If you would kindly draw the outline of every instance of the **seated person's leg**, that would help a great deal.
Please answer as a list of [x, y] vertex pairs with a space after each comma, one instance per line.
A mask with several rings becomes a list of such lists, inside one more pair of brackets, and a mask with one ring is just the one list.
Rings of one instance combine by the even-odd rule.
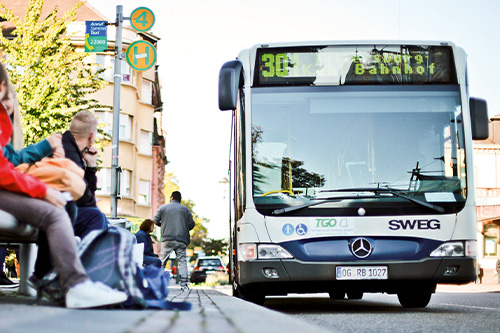
[[[47, 273], [51, 271], [53, 267], [52, 264], [50, 254], [49, 246], [46, 233], [40, 230], [38, 236], [38, 240], [37, 242], [38, 246], [37, 257], [36, 261], [33, 275], [39, 280], [43, 278]], [[30, 280], [36, 284], [36, 280], [34, 281], [31, 277]]]
[[47, 235], [50, 251], [63, 291], [65, 292], [66, 308], [88, 308], [121, 303], [127, 299], [126, 293], [113, 290], [105, 285], [92, 282], [87, 275], [83, 266], [77, 254], [76, 243], [69, 218], [63, 210], [43, 200], [33, 198], [6, 191], [0, 191], [0, 208], [11, 214], [16, 218], [44, 231]]
[[73, 226], [76, 222], [77, 214], [78, 212], [78, 208], [75, 201], [68, 201], [65, 207], [66, 212], [67, 212]]
[[158, 267], [161, 267], [161, 260], [155, 257], [145, 255], [143, 261], [145, 266], [150, 266], [150, 265]]
[[[40, 280], [48, 273], [53, 269], [52, 261], [51, 260], [47, 236], [44, 231], [39, 231], [37, 245], [38, 245], [37, 256], [33, 275], [34, 275], [36, 279], [30, 277], [31, 282], [36, 285], [37, 283], [37, 279]], [[77, 210], [76, 202], [70, 200], [65, 207], [66, 212], [67, 212], [73, 226], [76, 222]]]
[[94, 230], [102, 230], [107, 228], [108, 223], [106, 218], [104, 214], [96, 207], [78, 207], [78, 212], [74, 228], [75, 235], [81, 237], [82, 239], [90, 232]]

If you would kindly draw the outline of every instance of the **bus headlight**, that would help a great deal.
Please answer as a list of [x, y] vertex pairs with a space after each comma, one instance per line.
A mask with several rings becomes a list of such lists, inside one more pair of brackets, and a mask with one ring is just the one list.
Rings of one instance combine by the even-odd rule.
[[239, 251], [238, 260], [241, 261], [245, 261], [252, 260], [257, 258], [256, 244], [240, 244], [239, 247]]
[[273, 244], [261, 244], [248, 243], [244, 244], [239, 244], [239, 254], [238, 259], [241, 261], [245, 261], [259, 259], [259, 260], [280, 259], [289, 259], [294, 257], [289, 252], [280, 246]]
[[477, 241], [473, 240], [466, 241], [459, 241], [447, 242], [442, 244], [429, 255], [432, 257], [473, 257], [477, 256]]
[[257, 258], [260, 259], [289, 259], [294, 257], [286, 250], [280, 246], [279, 245], [269, 244], [259, 244], [258, 247], [258, 251]]

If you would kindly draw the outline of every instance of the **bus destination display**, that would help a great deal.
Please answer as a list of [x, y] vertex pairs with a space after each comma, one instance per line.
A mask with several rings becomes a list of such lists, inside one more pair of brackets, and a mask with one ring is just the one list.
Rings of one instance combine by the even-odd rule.
[[446, 46], [385, 46], [381, 45], [369, 46], [330, 46], [275, 48], [261, 48], [257, 50], [256, 71], [254, 86], [307, 85], [357, 85], [380, 84], [457, 84], [457, 77], [453, 57], [452, 47]]

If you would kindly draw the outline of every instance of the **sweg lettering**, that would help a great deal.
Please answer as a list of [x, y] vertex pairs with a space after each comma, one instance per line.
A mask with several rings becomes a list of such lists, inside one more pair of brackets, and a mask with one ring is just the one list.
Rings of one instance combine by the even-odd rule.
[[317, 223], [316, 227], [335, 227], [337, 223], [336, 219], [331, 219], [325, 218], [327, 219], [316, 219]]
[[392, 220], [388, 221], [390, 230], [401, 230], [399, 229], [408, 230], [406, 229], [412, 230], [416, 229], [421, 230], [433, 230], [440, 229], [440, 221], [436, 219], [429, 219], [431, 220], [423, 219], [412, 220]]

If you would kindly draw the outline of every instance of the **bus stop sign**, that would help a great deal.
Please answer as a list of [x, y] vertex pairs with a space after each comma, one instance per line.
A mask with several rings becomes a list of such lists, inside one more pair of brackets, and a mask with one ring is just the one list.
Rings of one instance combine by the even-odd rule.
[[151, 29], [155, 22], [155, 17], [153, 11], [148, 8], [144, 7], [140, 7], [135, 9], [132, 13], [130, 17], [130, 21], [132, 28], [140, 32], [145, 32]]
[[156, 59], [157, 55], [154, 45], [147, 41], [143, 40], [133, 42], [127, 49], [126, 52], [126, 59], [128, 64], [134, 69], [140, 71], [145, 71], [149, 69], [156, 63]]

